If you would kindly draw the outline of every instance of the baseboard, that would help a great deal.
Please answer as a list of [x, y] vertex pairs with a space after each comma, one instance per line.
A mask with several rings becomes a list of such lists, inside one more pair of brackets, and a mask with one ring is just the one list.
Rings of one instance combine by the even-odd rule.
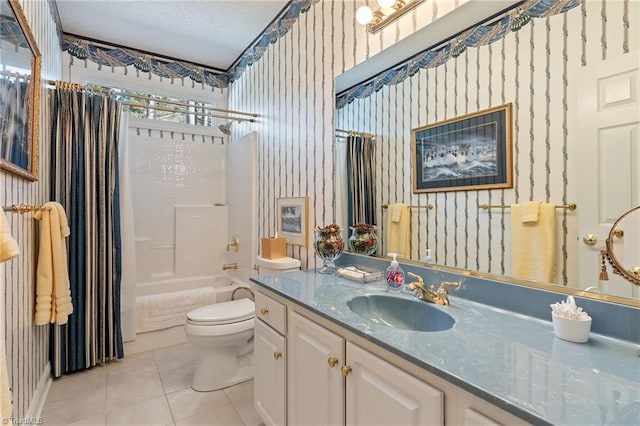
[[52, 383], [51, 370], [51, 366], [50, 362], [47, 362], [39, 381], [34, 395], [30, 403], [26, 418], [40, 418]]
[[183, 324], [172, 328], [136, 334], [136, 339], [133, 341], [124, 343], [125, 356], [133, 354], [157, 349], [174, 345], [187, 342]]

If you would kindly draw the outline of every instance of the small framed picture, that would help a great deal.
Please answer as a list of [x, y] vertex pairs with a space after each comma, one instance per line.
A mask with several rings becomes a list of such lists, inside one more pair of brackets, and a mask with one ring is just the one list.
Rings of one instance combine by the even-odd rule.
[[276, 206], [277, 228], [278, 236], [286, 238], [288, 244], [297, 245], [307, 247], [308, 243], [308, 195], [301, 197], [285, 197], [276, 199]]

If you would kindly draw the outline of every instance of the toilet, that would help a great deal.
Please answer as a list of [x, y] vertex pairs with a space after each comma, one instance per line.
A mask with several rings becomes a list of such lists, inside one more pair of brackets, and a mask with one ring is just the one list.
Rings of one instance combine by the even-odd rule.
[[269, 259], [258, 256], [257, 259], [258, 271], [259, 275], [265, 276], [278, 274], [284, 272], [300, 270], [300, 266], [301, 264], [300, 260], [289, 257], [285, 257], [273, 259]]
[[[197, 391], [211, 391], [220, 389], [249, 380], [253, 378], [253, 342], [254, 312], [255, 306], [253, 301], [247, 298], [218, 303], [201, 307], [188, 312], [184, 330], [188, 341], [196, 347], [197, 357], [191, 388]], [[300, 261], [289, 257], [274, 259], [267, 259], [258, 256], [257, 261], [260, 275], [268, 275], [300, 269]]]
[[249, 380], [253, 378], [253, 339], [254, 317], [254, 301], [244, 298], [240, 299], [208, 305], [193, 310], [188, 313], [184, 329], [187, 338], [195, 347], [197, 351], [197, 358], [191, 387], [197, 391], [211, 391], [220, 389]]

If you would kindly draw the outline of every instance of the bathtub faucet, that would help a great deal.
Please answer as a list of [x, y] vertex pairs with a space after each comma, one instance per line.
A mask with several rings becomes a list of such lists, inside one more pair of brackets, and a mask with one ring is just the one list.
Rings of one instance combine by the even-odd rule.
[[223, 264], [223, 265], [222, 269], [225, 270], [232, 269], [237, 270], [238, 266], [238, 264], [236, 263], [231, 263], [227, 264]]

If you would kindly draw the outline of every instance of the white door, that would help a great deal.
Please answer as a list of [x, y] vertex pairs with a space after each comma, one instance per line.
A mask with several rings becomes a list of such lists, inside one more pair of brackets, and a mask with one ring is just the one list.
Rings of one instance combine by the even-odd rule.
[[286, 339], [261, 321], [256, 319], [254, 331], [254, 403], [256, 410], [266, 425], [286, 425]]
[[245, 282], [249, 282], [249, 277], [255, 274], [253, 268], [257, 254], [257, 150], [258, 136], [256, 132], [252, 132], [242, 137], [229, 142], [227, 151], [226, 180], [227, 184], [226, 193], [228, 209], [228, 235], [230, 240], [234, 235], [240, 240], [239, 250], [235, 252], [227, 251], [227, 263], [238, 263], [238, 269], [230, 272]]
[[339, 336], [295, 313], [291, 312], [289, 316], [287, 340], [288, 344], [288, 424], [293, 425], [342, 425], [344, 421], [344, 381], [340, 368], [344, 363], [344, 340]]
[[[608, 266], [609, 280], [599, 282], [599, 256], [612, 225], [620, 215], [640, 202], [640, 78], [639, 73], [640, 57], [637, 51], [593, 63], [582, 69], [580, 74], [577, 107], [578, 113], [576, 127], [578, 138], [576, 154], [578, 166], [577, 174], [579, 185], [577, 196], [579, 236], [579, 288], [597, 287], [604, 293], [624, 297], [638, 297], [638, 288], [612, 273]], [[584, 243], [583, 238], [591, 234], [597, 238], [596, 244], [591, 246]], [[635, 259], [640, 259], [640, 253], [624, 253]], [[616, 241], [618, 247], [624, 241]]]
[[347, 366], [351, 368], [346, 381], [346, 404], [347, 408], [346, 425], [444, 425], [444, 393], [348, 341], [347, 343]]

